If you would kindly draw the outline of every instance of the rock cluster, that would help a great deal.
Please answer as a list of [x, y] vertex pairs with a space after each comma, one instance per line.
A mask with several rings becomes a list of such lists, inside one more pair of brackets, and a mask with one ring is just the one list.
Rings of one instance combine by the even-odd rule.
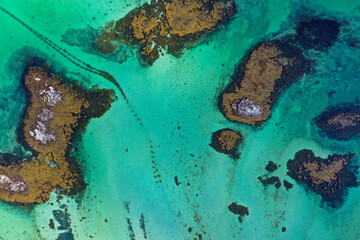
[[174, 55], [179, 54], [185, 47], [194, 43], [199, 40], [202, 36], [226, 22], [236, 12], [234, 0], [160, 0], [154, 1], [150, 4], [146, 4], [132, 11], [123, 18], [106, 26], [93, 46], [101, 53], [106, 54], [114, 53], [117, 49], [117, 43], [123, 43], [135, 46], [140, 47], [139, 55], [146, 65], [151, 65], [160, 55], [160, 51], [165, 50]]

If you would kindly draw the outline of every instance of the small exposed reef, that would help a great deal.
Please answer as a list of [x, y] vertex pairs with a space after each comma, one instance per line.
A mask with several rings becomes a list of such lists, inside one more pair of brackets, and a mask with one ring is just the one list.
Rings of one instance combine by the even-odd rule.
[[51, 192], [57, 189], [69, 192], [75, 189], [81, 189], [84, 185], [78, 163], [71, 159], [70, 153], [73, 141], [77, 141], [83, 132], [92, 117], [99, 117], [107, 111], [113, 101], [114, 90], [98, 89], [87, 90], [80, 86], [71, 86], [44, 66], [33, 65], [28, 67], [23, 77], [23, 86], [27, 92], [28, 104], [18, 131], [18, 138], [24, 146], [33, 153], [32, 157], [20, 161], [15, 157], [7, 157], [12, 162], [0, 161], [0, 199], [7, 202], [27, 204], [44, 202], [48, 199]]
[[331, 46], [336, 41], [338, 36], [340, 32], [340, 24], [336, 21], [325, 19], [310, 19], [307, 21], [302, 21], [296, 29], [297, 36], [296, 34], [296, 40], [304, 49], [308, 49], [323, 50]]
[[202, 37], [229, 20], [236, 12], [235, 3], [231, 0], [161, 0], [157, 1], [153, 1], [149, 4], [147, 3], [129, 13], [123, 18], [115, 22], [108, 24], [99, 36], [94, 46], [100, 53], [107, 54], [115, 52], [118, 47], [118, 43], [123, 43], [134, 46], [139, 47], [139, 56], [146, 65], [150, 65], [158, 59], [162, 50], [166, 50], [171, 54], [175, 55], [180, 53], [185, 47], [195, 43]]
[[269, 161], [265, 168], [268, 172], [273, 172], [278, 169], [280, 165], [278, 165], [274, 162], [273, 161]]
[[279, 177], [275, 176], [267, 177], [269, 176], [265, 176], [261, 177], [262, 176], [258, 177], [258, 180], [262, 183], [264, 187], [266, 187], [270, 185], [274, 185], [278, 190], [281, 186], [281, 183]]
[[338, 139], [346, 139], [351, 137], [359, 133], [360, 133], [360, 106], [337, 106], [329, 109], [318, 116], [314, 121], [317, 127], [318, 127], [330, 137]]
[[222, 129], [213, 133], [210, 145], [213, 148], [217, 151], [223, 153], [227, 154], [233, 158], [235, 158], [233, 159], [239, 158], [239, 153], [237, 152], [237, 148], [243, 139], [242, 135], [239, 133], [230, 129]]
[[304, 58], [301, 50], [287, 43], [279, 41], [267, 41], [259, 44], [244, 58], [235, 71], [232, 77], [232, 81], [220, 97], [219, 108], [229, 120], [255, 125], [260, 123], [268, 118], [270, 114], [271, 108], [282, 90], [297, 78], [308, 72], [310, 68], [309, 61]]
[[228, 207], [229, 210], [233, 213], [239, 216], [238, 217], [240, 223], [243, 222], [243, 218], [247, 215], [249, 215], [249, 211], [247, 207], [240, 205], [236, 204], [238, 203], [232, 202], [234, 203], [231, 203]]
[[344, 191], [348, 188], [357, 186], [357, 179], [355, 174], [349, 170], [349, 162], [354, 158], [355, 154], [339, 155], [336, 154], [328, 156], [327, 160], [319, 157], [315, 157], [314, 153], [310, 150], [303, 149], [295, 154], [295, 158], [287, 162], [288, 174], [289, 176], [299, 183], [304, 183], [313, 191], [321, 196], [324, 202], [333, 203], [342, 202], [343, 200]]
[[291, 189], [293, 186], [293, 184], [286, 180], [283, 181], [284, 186], [286, 189], [287, 190]]

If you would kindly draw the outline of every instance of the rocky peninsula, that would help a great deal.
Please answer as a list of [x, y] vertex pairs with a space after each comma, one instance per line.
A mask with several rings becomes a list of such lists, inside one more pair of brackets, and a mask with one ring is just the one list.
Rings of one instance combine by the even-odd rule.
[[327, 135], [332, 138], [339, 139], [346, 139], [351, 137], [359, 133], [360, 133], [360, 106], [354, 106], [336, 106], [329, 109], [322, 113], [314, 119], [315, 125], [323, 131]]
[[237, 148], [243, 139], [243, 136], [239, 133], [233, 130], [225, 128], [217, 131], [213, 133], [210, 145], [213, 148], [217, 151], [223, 153], [227, 154], [233, 158], [235, 159], [239, 157], [239, 153], [237, 153]]
[[0, 199], [8, 202], [25, 204], [45, 202], [53, 191], [57, 189], [69, 193], [85, 187], [78, 162], [70, 157], [73, 142], [81, 140], [81, 136], [92, 117], [100, 117], [109, 109], [113, 100], [114, 90], [96, 89], [88, 90], [81, 86], [71, 85], [59, 76], [52, 73], [48, 67], [36, 64], [28, 67], [23, 77], [22, 82], [27, 94], [27, 105], [18, 133], [19, 140], [27, 149], [33, 153], [29, 159], [9, 163], [5, 160], [0, 161]]
[[349, 164], [356, 154], [336, 155], [338, 154], [330, 155], [326, 160], [319, 157], [315, 157], [314, 153], [310, 150], [304, 149], [295, 154], [295, 158], [293, 160], [289, 160], [287, 164], [288, 171], [288, 175], [298, 183], [304, 183], [310, 189], [321, 196], [323, 201], [331, 203], [335, 203], [342, 202], [344, 193], [347, 188], [357, 186], [357, 179], [355, 173], [349, 169]]
[[158, 1], [152, 1], [143, 5], [127, 14], [125, 17], [115, 22], [109, 23], [102, 31], [94, 45], [98, 52], [105, 54], [109, 54], [115, 52], [119, 43], [131, 45], [139, 48], [138, 54], [145, 65], [152, 65], [159, 57], [162, 51], [166, 51], [173, 55], [177, 55], [186, 47], [194, 44], [205, 35], [208, 34], [228, 21], [236, 12], [234, 0], [160, 0]]
[[259, 44], [252, 49], [244, 58], [238, 66], [233, 74], [231, 83], [220, 96], [219, 107], [220, 111], [230, 120], [245, 123], [252, 125], [256, 125], [264, 121], [269, 117], [272, 107], [279, 95], [282, 89], [286, 88], [292, 82], [297, 78], [308, 72], [310, 68], [310, 63], [304, 57], [300, 49], [287, 43], [279, 41], [267, 41]]

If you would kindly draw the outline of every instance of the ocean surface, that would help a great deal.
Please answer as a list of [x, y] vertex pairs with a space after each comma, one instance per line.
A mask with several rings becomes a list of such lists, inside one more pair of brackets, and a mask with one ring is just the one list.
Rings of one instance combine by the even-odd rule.
[[[343, 103], [355, 102], [360, 95], [360, 49], [348, 46], [351, 39], [360, 39], [360, 0], [337, 1], [321, 0], [236, 0], [238, 12], [232, 21], [177, 57], [166, 54], [150, 67], [144, 67], [138, 61], [135, 49], [123, 45], [120, 56], [106, 58], [91, 51], [91, 36], [111, 21], [124, 17], [130, 11], [146, 2], [142, 0], [1, 0], [0, 5], [37, 31], [80, 59], [114, 75], [131, 102], [127, 105], [117, 90], [118, 99], [103, 117], [91, 120], [77, 154], [81, 162], [88, 187], [82, 197], [58, 199], [55, 192], [48, 202], [31, 207], [22, 207], [0, 202], [0, 239], [8, 240], [69, 239], [58, 236], [65, 231], [57, 229], [59, 223], [55, 221], [55, 229], [49, 228], [49, 221], [54, 218], [53, 211], [66, 206], [74, 239], [140, 240], [144, 239], [161, 240], [210, 239], [214, 240], [247, 239], [360, 239], [360, 188], [350, 188], [342, 206], [336, 209], [324, 206], [319, 196], [299, 185], [287, 175], [286, 163], [299, 150], [306, 148], [323, 158], [330, 154], [354, 152], [360, 157], [359, 138], [341, 142], [321, 136], [311, 123], [312, 119], [331, 106]], [[229, 82], [236, 65], [250, 48], [257, 43], [292, 33], [294, 27], [304, 16], [328, 18], [343, 22], [338, 41], [326, 51], [308, 51], [304, 54], [314, 61], [314, 71], [300, 79], [283, 92], [274, 106], [270, 117], [260, 128], [228, 121], [217, 108], [218, 96]], [[25, 91], [19, 86], [27, 56], [36, 56], [44, 59], [58, 71], [89, 86], [98, 85], [104, 88], [115, 88], [112, 84], [97, 75], [92, 74], [73, 64], [12, 18], [0, 11], [0, 152], [28, 155], [16, 140], [16, 131], [26, 104]], [[222, 128], [230, 128], [241, 132], [246, 139], [239, 149], [241, 157], [236, 161], [216, 151], [209, 146], [212, 133]], [[271, 160], [282, 166], [272, 174], [295, 185], [288, 192], [283, 186], [277, 189], [273, 186], [264, 187], [257, 178], [266, 174], [265, 165]], [[234, 201], [249, 208], [249, 213], [241, 224], [228, 207]], [[181, 183], [178, 187], [174, 180], [175, 175]], [[68, 44], [75, 39], [77, 44]]]

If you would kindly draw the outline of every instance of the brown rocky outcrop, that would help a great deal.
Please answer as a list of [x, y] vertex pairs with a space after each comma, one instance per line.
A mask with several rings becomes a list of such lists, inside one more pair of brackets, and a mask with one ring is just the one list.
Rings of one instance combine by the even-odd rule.
[[[31, 203], [40, 203], [46, 201], [55, 189], [69, 191], [75, 188], [82, 188], [78, 185], [84, 184], [79, 167], [70, 157], [69, 152], [72, 147], [73, 140], [83, 132], [91, 117], [99, 117], [109, 109], [114, 91], [94, 89], [87, 90], [79, 86], [73, 87], [66, 83], [58, 76], [39, 66], [29, 66], [23, 78], [23, 85], [27, 92], [28, 104], [18, 132], [22, 144], [33, 153], [32, 157], [23, 161], [18, 161], [14, 164], [9, 164], [5, 162], [0, 165], [0, 199], [9, 202], [26, 204]], [[103, 100], [96, 103], [100, 96]]]
[[108, 54], [116, 51], [118, 43], [123, 43], [135, 46], [140, 48], [139, 55], [145, 64], [150, 65], [160, 56], [159, 53], [166, 49], [169, 53], [174, 55], [178, 54], [187, 46], [196, 43], [199, 39], [224, 23], [228, 21], [229, 17], [233, 16], [236, 12], [235, 3], [231, 0], [165, 0], [154, 1], [150, 4], [146, 4], [132, 11], [123, 18], [106, 26], [93, 46], [101, 53]]
[[288, 86], [290, 83], [308, 71], [309, 67], [309, 62], [303, 56], [301, 50], [289, 44], [278, 41], [267, 41], [259, 44], [244, 58], [235, 71], [232, 77], [233, 81], [230, 84], [220, 96], [219, 108], [229, 120], [255, 125], [264, 121], [269, 117], [272, 106], [279, 95], [281, 90]]

